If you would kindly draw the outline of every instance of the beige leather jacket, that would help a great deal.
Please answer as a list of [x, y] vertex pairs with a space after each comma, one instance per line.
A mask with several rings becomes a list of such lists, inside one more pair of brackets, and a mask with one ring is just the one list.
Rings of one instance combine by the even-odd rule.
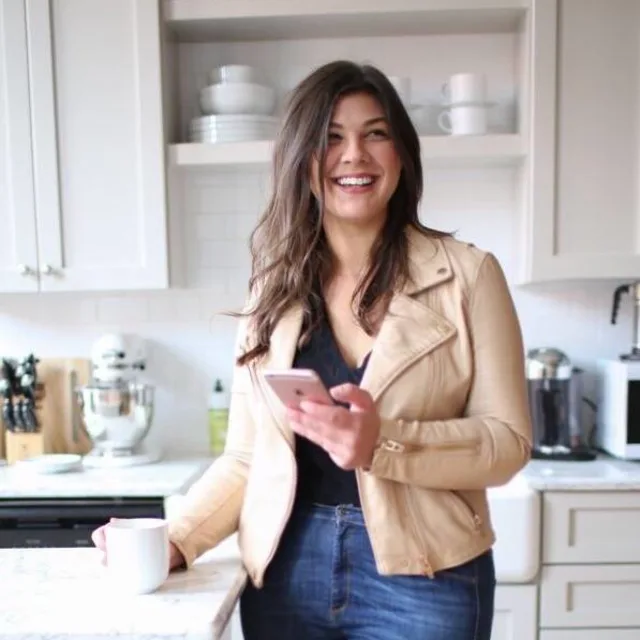
[[[383, 574], [424, 574], [432, 577], [437, 571], [466, 562], [491, 547], [494, 542], [485, 488], [505, 483], [529, 461], [531, 441], [520, 327], [504, 276], [496, 259], [490, 254], [453, 239], [434, 240], [409, 231], [413, 283], [394, 296], [377, 337], [361, 384], [373, 397], [383, 422], [379, 442], [370, 469], [356, 471], [361, 503], [378, 570]], [[269, 356], [251, 374], [246, 366], [235, 370], [226, 449], [187, 494], [187, 512], [170, 524], [170, 536], [190, 565], [195, 558], [237, 530], [243, 561], [255, 586], [261, 586], [266, 568], [274, 554], [293, 505], [296, 475], [293, 433], [288, 425], [285, 410], [263, 380], [261, 368], [290, 368], [303, 318], [300, 308], [293, 308], [281, 320], [273, 332]], [[244, 344], [246, 328], [240, 327], [239, 347]]]

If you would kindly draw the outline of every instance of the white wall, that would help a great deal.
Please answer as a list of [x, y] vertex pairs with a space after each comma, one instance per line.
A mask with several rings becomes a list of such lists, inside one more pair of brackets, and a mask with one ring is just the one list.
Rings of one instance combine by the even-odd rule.
[[[185, 234], [182, 240], [188, 288], [163, 292], [92, 295], [0, 295], [0, 355], [18, 357], [32, 351], [41, 357], [88, 357], [92, 341], [105, 331], [127, 331], [149, 339], [150, 355], [148, 378], [158, 386], [157, 419], [148, 439], [175, 452], [207, 452], [206, 401], [213, 377], [229, 379], [235, 320], [219, 316], [215, 312], [242, 303], [248, 272], [247, 234], [257, 217], [264, 196], [265, 174], [253, 169], [186, 174], [184, 210], [176, 211]], [[587, 282], [533, 287], [513, 291], [528, 347], [547, 345], [563, 348], [578, 365], [590, 369], [597, 357], [614, 357], [627, 348], [631, 334], [630, 300], [623, 301], [618, 326], [610, 326], [610, 304], [614, 283]], [[514, 271], [518, 248], [513, 241], [515, 230], [514, 169], [494, 169], [427, 172], [423, 219], [432, 226], [459, 231], [459, 236], [496, 253], [508, 275]]]

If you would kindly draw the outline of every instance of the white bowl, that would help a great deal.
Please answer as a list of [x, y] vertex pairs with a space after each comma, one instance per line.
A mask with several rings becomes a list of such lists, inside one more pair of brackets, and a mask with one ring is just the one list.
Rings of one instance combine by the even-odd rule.
[[255, 114], [268, 115], [274, 112], [276, 97], [274, 89], [268, 86], [251, 83], [220, 83], [204, 87], [200, 92], [200, 106], [203, 113], [208, 114]]
[[212, 70], [209, 75], [210, 80], [212, 84], [221, 83], [259, 83], [261, 79], [259, 69], [248, 65], [240, 65], [234, 64], [232, 65], [225, 65]]

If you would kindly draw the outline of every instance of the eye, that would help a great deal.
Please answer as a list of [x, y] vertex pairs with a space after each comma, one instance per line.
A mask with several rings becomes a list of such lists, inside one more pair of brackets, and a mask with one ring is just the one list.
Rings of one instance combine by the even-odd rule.
[[388, 139], [390, 134], [384, 129], [375, 129], [368, 132], [366, 137], [370, 139]]
[[329, 144], [335, 144], [341, 140], [342, 140], [342, 136], [338, 133], [334, 131], [333, 132], [329, 132], [327, 138]]

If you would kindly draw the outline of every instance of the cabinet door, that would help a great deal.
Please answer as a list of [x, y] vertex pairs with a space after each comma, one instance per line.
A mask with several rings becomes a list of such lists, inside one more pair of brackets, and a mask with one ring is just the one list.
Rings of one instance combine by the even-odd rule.
[[537, 640], [537, 585], [498, 586], [496, 590], [493, 627], [491, 636], [492, 640]]
[[30, 121], [25, 14], [25, 6], [22, 0], [15, 0], [11, 2], [0, 2], [0, 239], [0, 292], [25, 291], [37, 291], [37, 258], [30, 128]]
[[29, 53], [36, 205], [42, 290], [87, 290], [161, 288], [168, 285], [164, 153], [161, 103], [160, 6], [157, 0], [26, 0]]
[[640, 492], [548, 492], [543, 495], [543, 564], [552, 564], [640, 563], [640, 546], [638, 542], [638, 532], [640, 528]]
[[[640, 96], [639, 92], [640, 58], [638, 51], [640, 28], [640, 4], [635, 0], [558, 0], [556, 148], [555, 198], [533, 212], [534, 222], [529, 240], [529, 281], [583, 278], [637, 278], [640, 271], [640, 210], [638, 206], [638, 165]], [[546, 180], [533, 185], [534, 191], [548, 192]]]

